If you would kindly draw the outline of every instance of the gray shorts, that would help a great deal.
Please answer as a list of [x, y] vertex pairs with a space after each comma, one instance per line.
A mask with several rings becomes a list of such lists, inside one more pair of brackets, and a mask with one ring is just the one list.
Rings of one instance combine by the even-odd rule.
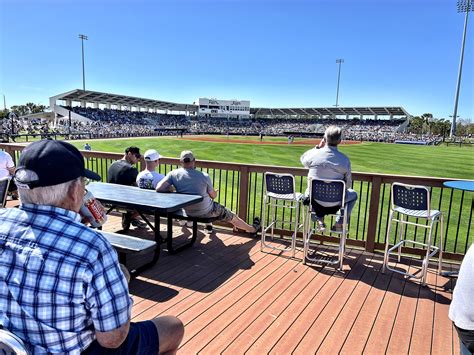
[[225, 207], [218, 203], [213, 201], [213, 205], [212, 210], [208, 213], [204, 215], [200, 215], [199, 217], [204, 218], [211, 218], [218, 217], [218, 220], [221, 221], [230, 222], [234, 217], [234, 213]]

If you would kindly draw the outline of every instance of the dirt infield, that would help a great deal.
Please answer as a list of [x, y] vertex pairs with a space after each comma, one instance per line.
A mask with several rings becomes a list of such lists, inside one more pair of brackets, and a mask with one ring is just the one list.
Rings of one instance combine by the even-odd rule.
[[[183, 140], [201, 141], [205, 142], [228, 143], [250, 144], [271, 145], [286, 145], [290, 143], [283, 141], [260, 141], [259, 139], [253, 140], [247, 140], [227, 138], [218, 137], [200, 136], [184, 136]], [[306, 139], [308, 140], [301, 141], [297, 140], [290, 144], [294, 145], [317, 145], [322, 139]], [[347, 145], [360, 144], [360, 141], [350, 141], [346, 140], [341, 142], [342, 145]]]

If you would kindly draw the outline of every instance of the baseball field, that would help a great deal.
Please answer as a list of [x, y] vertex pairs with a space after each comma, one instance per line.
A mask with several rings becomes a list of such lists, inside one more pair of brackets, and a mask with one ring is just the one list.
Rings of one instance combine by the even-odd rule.
[[[295, 139], [294, 143], [288, 145], [286, 137], [265, 137], [261, 142], [258, 137], [224, 136], [185, 136], [183, 138], [169, 137], [129, 138], [89, 141], [93, 151], [118, 152], [123, 152], [125, 148], [132, 145], [140, 147], [142, 152], [148, 149], [157, 149], [162, 156], [169, 157], [179, 157], [181, 150], [193, 150], [197, 159], [239, 163], [297, 167], [301, 166], [299, 159], [302, 153], [314, 146], [318, 141], [306, 139]], [[340, 150], [350, 157], [353, 171], [435, 177], [469, 179], [474, 178], [474, 148], [467, 146], [420, 146], [366, 142], [358, 143], [349, 142], [340, 146]], [[83, 149], [85, 141], [71, 141], [78, 149]]]

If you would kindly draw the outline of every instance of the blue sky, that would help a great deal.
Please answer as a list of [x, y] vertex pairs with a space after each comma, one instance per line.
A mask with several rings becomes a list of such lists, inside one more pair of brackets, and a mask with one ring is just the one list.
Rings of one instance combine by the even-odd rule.
[[[29, 102], [47, 104], [50, 96], [82, 87], [81, 47], [78, 33], [86, 34], [89, 38], [85, 45], [86, 89], [177, 102], [192, 103], [197, 97], [214, 97], [224, 99], [249, 99], [252, 107], [322, 107], [335, 105], [337, 74], [336, 58], [344, 58], [341, 74], [339, 102], [340, 106], [402, 106], [413, 115], [431, 112], [436, 118], [452, 116], [464, 19], [464, 14], [457, 13], [456, 0], [168, 0], [80, 0], [0, 0], [0, 95], [5, 93], [7, 106]], [[458, 115], [462, 118], [474, 118], [474, 30], [474, 13], [470, 13]]]

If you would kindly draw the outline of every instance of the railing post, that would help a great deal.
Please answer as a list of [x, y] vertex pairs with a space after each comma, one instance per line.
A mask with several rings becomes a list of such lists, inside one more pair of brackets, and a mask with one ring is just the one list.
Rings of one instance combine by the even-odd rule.
[[239, 207], [238, 216], [245, 221], [246, 219], [248, 199], [248, 188], [249, 172], [249, 168], [246, 166], [241, 166], [239, 170], [240, 170], [239, 193]]
[[380, 196], [381, 182], [381, 177], [375, 176], [372, 180], [371, 193], [370, 200], [370, 204], [367, 233], [366, 248], [365, 248], [367, 252], [374, 252], [375, 246], [375, 238], [377, 227], [378, 216]]

